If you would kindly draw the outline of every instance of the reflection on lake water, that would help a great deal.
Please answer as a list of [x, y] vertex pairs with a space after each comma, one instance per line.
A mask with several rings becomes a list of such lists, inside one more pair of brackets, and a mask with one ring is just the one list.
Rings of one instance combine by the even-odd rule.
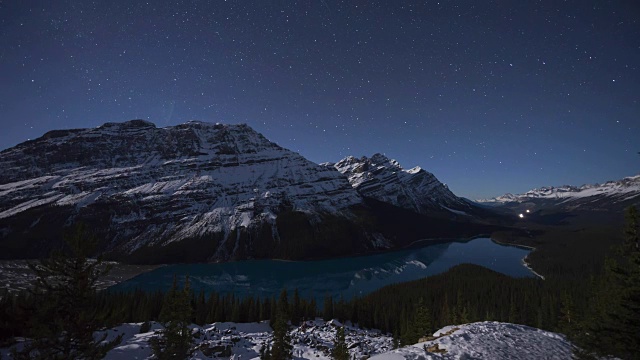
[[170, 289], [175, 274], [181, 282], [189, 274], [192, 289], [197, 293], [202, 289], [206, 292], [215, 291], [222, 294], [233, 293], [237, 296], [254, 295], [265, 297], [277, 296], [282, 288], [297, 289], [303, 297], [315, 297], [319, 300], [330, 294], [347, 299], [369, 293], [387, 285], [414, 280], [443, 272], [456, 265], [464, 263], [476, 264], [515, 277], [531, 277], [536, 276], [522, 264], [522, 260], [531, 250], [498, 244], [487, 238], [478, 238], [468, 241], [431, 244], [423, 247], [372, 255], [316, 261], [295, 261], [255, 260], [226, 263], [169, 265], [138, 276], [113, 287], [116, 291], [140, 288], [146, 290]]

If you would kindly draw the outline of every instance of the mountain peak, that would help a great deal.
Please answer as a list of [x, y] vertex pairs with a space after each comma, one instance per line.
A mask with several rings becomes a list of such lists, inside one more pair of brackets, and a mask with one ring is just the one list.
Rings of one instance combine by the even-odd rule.
[[[385, 162], [390, 161], [390, 158], [389, 158], [385, 155], [381, 153], [374, 153], [370, 158], [371, 161], [376, 162], [382, 163]], [[366, 159], [366, 157], [363, 157], [363, 159]]]
[[[373, 164], [377, 166], [381, 166], [390, 167], [398, 171], [400, 171], [404, 169], [402, 167], [396, 160], [388, 158], [386, 155], [379, 153], [375, 153], [377, 154], [372, 155], [369, 161]], [[367, 157], [363, 157], [364, 160]]]
[[405, 171], [402, 166], [395, 160], [389, 158], [385, 155], [377, 153], [368, 158], [364, 156], [358, 159], [353, 156], [349, 156], [332, 165], [339, 171], [347, 176], [352, 186], [360, 192], [363, 196], [368, 197], [416, 212], [424, 214], [438, 212], [449, 215], [454, 214], [461, 215], [470, 210], [470, 205], [462, 199], [456, 196], [432, 174], [417, 166]]

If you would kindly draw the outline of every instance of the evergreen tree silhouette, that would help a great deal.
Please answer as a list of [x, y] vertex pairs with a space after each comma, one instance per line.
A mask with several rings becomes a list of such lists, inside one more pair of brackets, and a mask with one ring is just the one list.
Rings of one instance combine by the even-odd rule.
[[288, 325], [285, 316], [286, 313], [279, 311], [276, 317], [274, 328], [274, 340], [273, 345], [270, 352], [270, 359], [286, 360], [292, 358], [292, 351], [293, 347], [291, 343], [291, 339], [288, 330]]
[[598, 354], [607, 356], [611, 355], [625, 359], [638, 359], [640, 352], [640, 250], [639, 227], [640, 218], [636, 206], [627, 208], [625, 215], [624, 241], [617, 252], [617, 257], [607, 259], [604, 274], [595, 284], [595, 290], [591, 300], [591, 306], [583, 321], [574, 330], [576, 334], [574, 340], [583, 350], [580, 355]]
[[107, 332], [95, 339], [93, 333], [100, 329], [103, 322], [99, 317], [95, 304], [96, 300], [96, 285], [98, 280], [109, 272], [111, 267], [104, 264], [99, 256], [95, 261], [88, 258], [97, 247], [97, 240], [84, 224], [77, 224], [65, 237], [65, 246], [62, 250], [54, 251], [51, 256], [36, 263], [29, 263], [29, 268], [37, 275], [32, 292], [36, 306], [30, 320], [32, 340], [20, 351], [13, 350], [13, 359], [100, 359], [121, 342], [122, 335], [107, 341]]
[[336, 332], [336, 336], [334, 342], [334, 346], [331, 354], [333, 359], [338, 360], [349, 360], [349, 355], [346, 343], [344, 327], [339, 327]]
[[176, 277], [174, 277], [172, 288], [166, 296], [163, 305], [160, 315], [160, 321], [164, 329], [161, 330], [160, 335], [151, 339], [151, 346], [155, 357], [162, 360], [167, 359], [185, 359], [191, 354], [192, 336], [188, 327], [192, 314], [190, 283], [188, 277], [185, 278], [185, 284], [183, 290], [178, 290]]

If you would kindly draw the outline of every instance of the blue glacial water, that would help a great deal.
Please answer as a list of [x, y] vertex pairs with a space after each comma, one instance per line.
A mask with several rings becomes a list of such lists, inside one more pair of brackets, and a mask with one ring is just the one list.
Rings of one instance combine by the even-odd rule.
[[387, 285], [414, 280], [443, 272], [458, 264], [467, 263], [477, 264], [513, 277], [535, 277], [533, 273], [523, 265], [522, 259], [531, 251], [523, 248], [501, 245], [494, 242], [487, 238], [477, 238], [466, 241], [431, 244], [421, 247], [373, 255], [314, 261], [251, 260], [226, 263], [198, 264], [181, 264], [165, 266], [113, 286], [113, 290], [132, 290], [138, 288], [151, 291], [170, 289], [175, 274], [179, 281], [183, 282], [185, 275], [189, 275], [192, 288], [196, 293], [203, 289], [206, 293], [213, 291], [222, 294], [233, 293], [237, 296], [256, 295], [262, 297], [277, 296], [284, 287], [292, 292], [296, 287], [302, 297], [314, 297], [319, 301], [329, 294], [347, 299], [369, 293]]

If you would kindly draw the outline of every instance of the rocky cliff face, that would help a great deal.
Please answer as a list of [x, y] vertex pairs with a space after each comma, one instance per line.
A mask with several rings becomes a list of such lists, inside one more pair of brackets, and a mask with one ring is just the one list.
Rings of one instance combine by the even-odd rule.
[[280, 258], [297, 259], [347, 255], [403, 246], [415, 240], [430, 237], [458, 237], [487, 232], [483, 229], [415, 218], [428, 213], [442, 219], [442, 213], [464, 215], [464, 204], [430, 174], [418, 169], [405, 171], [390, 160], [378, 155], [364, 161], [358, 173], [356, 161], [345, 159], [335, 166], [349, 177], [334, 168], [316, 164], [269, 141], [246, 125], [228, 125], [193, 122], [161, 129], [141, 119], [121, 123], [107, 123], [97, 128], [52, 131], [39, 138], [0, 152], [0, 248], [0, 257], [13, 258], [43, 256], [60, 243], [65, 227], [79, 221], [86, 222], [101, 240], [99, 250], [114, 259], [138, 263], [216, 261], [252, 258]]
[[403, 169], [399, 163], [381, 154], [375, 154], [370, 157], [356, 158], [352, 156], [347, 157], [335, 164], [324, 164], [335, 167], [339, 171], [347, 176], [352, 186], [363, 196], [371, 198], [422, 214], [439, 214], [446, 217], [457, 216], [472, 216], [467, 212], [475, 210], [468, 202], [456, 196], [432, 174], [418, 167], [407, 170]]

